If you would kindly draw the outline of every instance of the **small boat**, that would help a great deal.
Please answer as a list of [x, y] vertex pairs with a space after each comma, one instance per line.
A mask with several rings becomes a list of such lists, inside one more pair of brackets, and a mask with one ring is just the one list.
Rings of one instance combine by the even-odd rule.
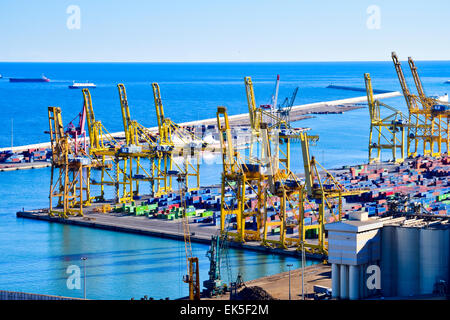
[[96, 85], [93, 83], [87, 82], [83, 83], [79, 83], [73, 82], [73, 84], [68, 86], [70, 87], [68, 88], [72, 89], [89, 88], [96, 88]]
[[0, 73], [0, 78], [1, 80], [2, 76]]
[[448, 80], [443, 83], [445, 84], [450, 84], [450, 80]]
[[43, 75], [39, 78], [9, 78], [9, 81], [12, 82], [51, 82], [49, 81], [51, 80]]

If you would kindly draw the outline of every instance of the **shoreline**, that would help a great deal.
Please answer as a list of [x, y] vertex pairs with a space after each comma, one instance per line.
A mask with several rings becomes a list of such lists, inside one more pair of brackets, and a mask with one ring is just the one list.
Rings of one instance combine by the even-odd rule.
[[[134, 216], [124, 215], [118, 215], [95, 213], [87, 213], [82, 217], [71, 216], [67, 219], [56, 217], [50, 217], [47, 212], [24, 210], [16, 213], [16, 218], [22, 218], [62, 224], [78, 226], [110, 231], [128, 233], [175, 240], [180, 241], [184, 241], [184, 237], [181, 225], [182, 221], [165, 221], [157, 219], [142, 218]], [[261, 246], [259, 242], [253, 242], [239, 243], [228, 240], [227, 244], [230, 248], [254, 251], [269, 254], [273, 254], [285, 256], [297, 257], [301, 258], [301, 251], [297, 251], [295, 248], [281, 249]], [[190, 223], [189, 226], [191, 233], [190, 240], [192, 242], [210, 245], [211, 241], [211, 236], [217, 234], [219, 229], [210, 225], [205, 226], [200, 224]], [[321, 255], [305, 252], [305, 256], [309, 259], [318, 260], [323, 260], [325, 257]], [[179, 230], [182, 232], [177, 232], [173, 230]]]
[[34, 162], [32, 163], [19, 163], [15, 164], [13, 163], [9, 163], [6, 165], [0, 165], [0, 172], [13, 171], [20, 170], [35, 169], [39, 169], [49, 167], [51, 167], [51, 162]]

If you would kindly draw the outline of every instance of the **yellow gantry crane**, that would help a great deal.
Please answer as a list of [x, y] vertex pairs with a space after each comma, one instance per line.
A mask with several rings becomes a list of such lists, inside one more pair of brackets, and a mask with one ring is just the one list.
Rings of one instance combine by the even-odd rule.
[[[286, 210], [288, 206], [295, 207], [298, 200], [298, 189], [301, 184], [294, 181], [295, 177], [290, 170], [290, 139], [299, 139], [301, 130], [288, 128], [287, 124], [280, 118], [257, 107], [251, 77], [244, 77], [249, 113], [249, 119], [251, 130], [248, 158], [244, 156], [234, 149], [230, 125], [225, 107], [219, 107], [217, 113], [218, 128], [221, 141], [223, 163], [222, 186], [221, 230], [224, 234], [226, 217], [234, 215], [236, 219], [236, 232], [226, 232], [233, 240], [242, 242], [250, 240], [262, 241], [266, 245], [281, 243], [267, 237], [268, 227], [280, 227], [282, 237], [284, 240], [286, 222]], [[280, 221], [267, 222], [267, 208], [275, 195], [280, 198], [281, 204]], [[236, 202], [226, 204], [225, 195], [229, 189]], [[253, 219], [256, 225], [256, 230], [249, 230], [246, 226], [246, 220]], [[257, 155], [254, 150], [259, 145], [261, 153]], [[286, 146], [285, 151], [280, 146], [280, 142]], [[284, 244], [285, 240], [280, 241]]]
[[[225, 233], [225, 221], [228, 216], [236, 216], [236, 232], [226, 232], [232, 240], [242, 242], [252, 240], [261, 241], [263, 245], [284, 247], [293, 246], [313, 253], [326, 254], [327, 250], [324, 226], [326, 222], [325, 216], [326, 210], [330, 211], [335, 220], [340, 220], [342, 216], [342, 196], [361, 194], [367, 190], [348, 190], [338, 183], [335, 178], [312, 157], [310, 157], [309, 142], [318, 140], [318, 136], [309, 136], [305, 129], [293, 129], [280, 133], [281, 129], [272, 127], [269, 131], [269, 125], [261, 121], [252, 132], [258, 132], [260, 138], [252, 140], [260, 142], [261, 156], [252, 156], [251, 163], [239, 153], [233, 143], [226, 107], [218, 107], [217, 114], [217, 121], [222, 152], [222, 161], [223, 165], [221, 199], [221, 232]], [[279, 157], [280, 149], [278, 145], [281, 136], [285, 139], [295, 139], [301, 141], [305, 174], [305, 183], [301, 181], [287, 166], [289, 162], [280, 162]], [[305, 206], [310, 205], [312, 200], [319, 202], [319, 209], [313, 213], [317, 219], [317, 223], [305, 225]], [[275, 196], [280, 200], [280, 208], [277, 212], [280, 221], [267, 221], [268, 210], [273, 210], [275, 206], [271, 199]], [[269, 227], [280, 227], [280, 235], [278, 239], [268, 236], [267, 232]], [[299, 227], [298, 237], [287, 237], [286, 232], [287, 227]], [[306, 240], [306, 230], [317, 230], [318, 240]], [[248, 230], [245, 223], [248, 218], [256, 220], [256, 230]], [[236, 202], [227, 203], [227, 194], [234, 198]], [[323, 179], [320, 175], [320, 171], [325, 175]], [[293, 214], [288, 217], [288, 210]], [[251, 200], [256, 200], [252, 206]]]
[[159, 146], [159, 151], [161, 155], [160, 160], [160, 165], [163, 169], [163, 179], [159, 180], [157, 184], [158, 194], [164, 194], [172, 191], [172, 177], [166, 173], [173, 170], [173, 151], [175, 147], [172, 138], [173, 133], [172, 130], [172, 125], [170, 119], [165, 118], [161, 95], [159, 85], [156, 83], [152, 83], [153, 94], [158, 128], [159, 140], [158, 138]]
[[[349, 190], [339, 183], [330, 172], [323, 167], [310, 153], [309, 148], [309, 138], [306, 132], [302, 140], [302, 153], [305, 175], [305, 187], [307, 198], [319, 201], [319, 208], [317, 214], [317, 224], [307, 225], [303, 224], [299, 233], [306, 250], [312, 253], [327, 254], [328, 243], [325, 239], [325, 233], [324, 226], [327, 209], [335, 221], [340, 221], [342, 217], [342, 198], [346, 196], [358, 195], [370, 191], [368, 188], [357, 188]], [[305, 234], [306, 230], [312, 230], [317, 230], [318, 236], [318, 242], [306, 241]], [[302, 194], [303, 204], [301, 207], [301, 221], [304, 217], [304, 206], [310, 201]]]
[[[279, 148], [277, 153], [279, 164], [289, 170], [290, 168], [290, 156], [291, 140], [298, 141], [299, 137], [298, 133], [303, 130], [294, 129], [290, 128], [290, 124], [285, 121], [284, 119], [279, 117], [272, 113], [266, 111], [261, 108], [256, 106], [256, 103], [253, 85], [251, 77], [247, 76], [244, 80], [249, 113], [249, 119], [251, 130], [251, 139], [249, 147], [249, 158], [252, 159], [254, 151], [253, 151], [256, 144], [260, 138], [260, 126], [262, 122], [267, 123], [270, 136], [275, 135], [275, 130], [279, 137], [279, 141], [284, 144], [285, 148]], [[274, 106], [275, 109], [278, 106]]]
[[391, 150], [393, 161], [397, 163], [403, 162], [405, 158], [405, 128], [410, 128], [407, 123], [407, 119], [403, 116], [402, 112], [378, 100], [374, 99], [372, 84], [370, 74], [364, 74], [370, 118], [369, 151], [369, 163], [377, 163], [381, 161], [382, 150]]
[[[89, 180], [90, 169], [102, 166], [87, 155], [83, 148], [77, 148], [70, 140], [68, 134], [65, 133], [61, 115], [61, 109], [58, 107], [48, 107], [49, 130], [52, 153], [52, 161], [50, 187], [49, 202], [49, 215], [64, 218], [68, 218], [69, 215], [83, 216], [83, 207], [91, 205], [90, 186]], [[54, 203], [53, 198], [58, 198], [56, 208], [53, 208]]]
[[428, 130], [430, 126], [425, 112], [419, 109], [417, 102], [417, 97], [411, 94], [405, 78], [401, 64], [396, 53], [392, 52], [391, 56], [393, 61], [406, 103], [409, 112], [408, 121], [412, 126], [408, 128], [407, 141], [407, 157], [411, 156], [416, 157], [419, 153], [419, 145], [421, 144], [423, 148], [423, 154], [427, 154], [427, 143], [429, 143]]
[[421, 150], [423, 155], [440, 156], [445, 152], [449, 152], [449, 124], [450, 108], [449, 104], [427, 96], [425, 94], [423, 86], [413, 59], [409, 56], [408, 61], [418, 94], [419, 95], [415, 95], [410, 92], [400, 62], [396, 53], [392, 51], [392, 57], [409, 112], [409, 118], [410, 128], [408, 131], [407, 144], [408, 156], [417, 156]]
[[100, 201], [105, 201], [105, 186], [112, 186], [118, 189], [118, 182], [115, 175], [111, 175], [110, 171], [113, 165], [116, 171], [119, 164], [115, 156], [120, 146], [118, 142], [112, 137], [100, 121], [96, 120], [92, 102], [92, 98], [88, 89], [84, 88], [82, 91], [88, 131], [89, 135], [89, 155], [94, 159], [101, 161], [102, 165], [99, 169], [100, 173], [100, 183], [95, 179], [91, 179], [91, 185], [96, 185], [100, 187], [100, 195], [94, 197], [95, 200]]
[[[161, 96], [160, 88], [157, 83], [152, 83], [155, 107], [158, 126], [158, 146], [157, 150], [160, 155], [159, 158], [162, 178], [158, 181], [157, 189], [159, 194], [167, 193], [172, 191], [172, 177], [170, 173], [179, 173], [185, 175], [186, 179], [187, 191], [199, 190], [200, 186], [200, 153], [205, 149], [206, 145], [192, 134], [169, 119], [165, 117], [164, 109]], [[190, 178], [194, 178], [194, 186], [190, 186]]]
[[[281, 169], [274, 166], [273, 178], [274, 184], [270, 183], [268, 189], [269, 195], [266, 201], [267, 204], [264, 213], [264, 234], [263, 245], [270, 246], [274, 245], [283, 248], [295, 246], [299, 250], [307, 247], [306, 230], [319, 228], [324, 221], [318, 215], [318, 213], [313, 213], [317, 219], [317, 224], [305, 225], [304, 214], [304, 210], [305, 206], [310, 205], [309, 199], [307, 197], [307, 187], [305, 183], [306, 178], [302, 181], [288, 168]], [[311, 136], [307, 134], [308, 129], [304, 129], [295, 133], [295, 139], [301, 142], [302, 152], [309, 159], [309, 140], [314, 143], [318, 140], [318, 136]], [[280, 207], [276, 212], [279, 216], [279, 221], [268, 221], [267, 216], [268, 208], [275, 208], [270, 196], [276, 196], [280, 201]], [[278, 239], [269, 239], [267, 233], [268, 226], [279, 226], [280, 230]], [[289, 227], [293, 228], [298, 227], [298, 236], [287, 236], [286, 232]], [[307, 175], [309, 171], [305, 171], [305, 176]], [[271, 158], [276, 161], [277, 157]], [[306, 165], [305, 169], [310, 168]], [[289, 211], [291, 215], [288, 216]]]
[[[262, 226], [261, 222], [261, 217], [262, 201], [258, 201], [257, 207], [252, 207], [249, 203], [249, 192], [255, 193], [260, 200], [263, 195], [263, 183], [266, 177], [260, 172], [260, 163], [248, 163], [244, 157], [242, 157], [233, 144], [232, 135], [227, 112], [226, 107], [218, 107], [217, 112], [217, 123], [222, 153], [222, 161], [223, 167], [221, 189], [221, 233], [225, 232], [225, 227], [226, 219], [231, 215], [235, 215], [236, 219], [236, 232], [228, 232], [228, 234], [234, 241], [243, 242], [247, 240], [261, 240], [260, 230]], [[252, 230], [247, 230], [245, 223], [247, 217], [256, 218], [256, 231]], [[227, 190], [230, 190], [232, 198], [231, 204], [227, 204], [226, 197]]]
[[[138, 124], [136, 121], [132, 121], [125, 87], [122, 83], [117, 85], [119, 95], [126, 145], [119, 149], [122, 156], [123, 165], [122, 170], [118, 170], [116, 172], [117, 176], [120, 171], [122, 172], [122, 179], [118, 176], [116, 177], [117, 185], [122, 182], [123, 190], [123, 194], [119, 202], [131, 202], [134, 196], [139, 195], [139, 179], [134, 179], [133, 172], [134, 168], [139, 176], [139, 170], [141, 166], [140, 162], [141, 158], [142, 148], [139, 144], [140, 144], [138, 133]], [[116, 153], [116, 161], [119, 162], [118, 155]], [[127, 157], [123, 155], [127, 153]]]
[[[408, 156], [415, 156], [419, 155], [421, 150], [423, 155], [440, 156], [442, 151], [441, 146], [443, 141], [448, 146], [448, 118], [444, 123], [442, 118], [446, 118], [448, 113], [447, 106], [444, 106], [443, 111], [433, 106], [443, 106], [443, 103], [426, 97], [424, 93], [422, 84], [418, 75], [417, 70], [412, 59], [409, 59], [409, 62], [415, 83], [420, 97], [411, 93], [407, 84], [400, 62], [396, 53], [392, 51], [392, 57], [409, 113], [408, 121], [410, 125], [408, 129], [407, 142], [407, 150]], [[435, 150], [435, 142], [438, 146], [438, 151]]]
[[[267, 186], [263, 195], [260, 206], [263, 207], [263, 234], [262, 245], [269, 246], [275, 245], [284, 248], [295, 243], [299, 244], [298, 239], [294, 239], [286, 236], [286, 228], [293, 227], [301, 225], [299, 211], [300, 213], [301, 197], [304, 189], [304, 185], [292, 171], [279, 162], [279, 155], [280, 149], [278, 145], [279, 141], [279, 130], [271, 130], [272, 134], [269, 134], [268, 125], [262, 122], [261, 127], [262, 149], [262, 162], [265, 174], [267, 177]], [[276, 208], [273, 202], [274, 195], [280, 200], [280, 208], [277, 212], [280, 221], [268, 221], [268, 210]], [[270, 239], [268, 236], [268, 227], [280, 227], [279, 239]], [[303, 132], [296, 132], [296, 138], [302, 136]], [[292, 213], [292, 218], [288, 217], [289, 209]]]
[[[250, 146], [252, 150], [255, 141], [259, 141], [262, 146], [263, 154], [260, 156], [263, 163], [270, 159], [270, 174], [265, 176], [263, 180], [267, 180], [269, 184], [265, 183], [262, 188], [261, 197], [258, 193], [258, 208], [263, 211], [262, 219], [264, 228], [263, 232], [262, 241], [263, 245], [275, 245], [283, 247], [294, 244], [300, 245], [301, 239], [294, 239], [286, 236], [286, 231], [287, 227], [292, 227], [304, 224], [300, 220], [300, 208], [303, 203], [304, 184], [300, 182], [298, 178], [291, 170], [291, 141], [298, 142], [302, 141], [306, 136], [309, 140], [318, 141], [318, 136], [307, 136], [306, 133], [307, 129], [299, 129], [291, 128], [290, 124], [283, 119], [256, 106], [253, 85], [250, 77], [245, 77], [245, 83], [249, 113], [249, 118], [252, 131], [252, 136]], [[280, 210], [278, 211], [279, 221], [267, 221], [267, 211], [268, 207], [274, 207], [272, 200], [273, 196], [280, 198]], [[269, 227], [280, 227], [280, 238], [277, 240], [269, 239], [267, 232]], [[293, 219], [287, 216], [289, 208], [293, 215]]]
[[127, 203], [133, 201], [134, 197], [139, 196], [139, 181], [146, 181], [153, 182], [153, 161], [150, 161], [151, 165], [150, 173], [142, 165], [140, 159], [143, 158], [153, 159], [155, 154], [153, 150], [153, 145], [155, 138], [142, 125], [131, 119], [125, 87], [123, 84], [119, 84], [118, 89], [124, 127], [125, 137], [125, 145], [123, 145], [109, 133], [100, 121], [96, 120], [93, 107], [91, 95], [88, 89], [83, 89], [84, 105], [87, 112], [87, 120], [90, 143], [89, 153], [94, 159], [98, 159], [103, 164], [100, 168], [100, 182], [95, 179], [91, 179], [91, 184], [100, 186], [100, 195], [94, 198], [99, 201], [105, 201], [105, 186], [110, 186], [114, 187], [115, 193], [115, 201], [118, 203]]
[[[328, 246], [325, 237], [326, 214], [328, 211], [335, 221], [341, 220], [343, 214], [342, 201], [343, 196], [358, 195], [367, 191], [367, 189], [358, 189], [348, 190], [339, 183], [330, 172], [318, 163], [314, 156], [310, 155], [310, 142], [314, 143], [318, 142], [318, 136], [308, 135], [307, 130], [296, 132], [296, 136], [301, 141], [302, 155], [305, 177], [303, 182], [289, 168], [279, 169], [272, 165], [270, 167], [269, 185], [267, 189], [269, 195], [276, 196], [280, 199], [280, 208], [277, 212], [280, 218], [279, 222], [268, 222], [267, 217], [267, 209], [274, 207], [269, 197], [263, 199], [265, 204], [264, 211], [264, 228], [263, 245], [274, 245], [284, 248], [293, 246], [311, 253], [326, 255]], [[305, 224], [305, 207], [311, 207], [312, 201], [319, 202], [318, 210], [311, 213], [316, 219], [315, 223]], [[278, 239], [269, 240], [267, 236], [267, 226], [280, 226], [280, 235]], [[285, 235], [288, 227], [298, 227], [298, 236], [290, 236]], [[318, 239], [307, 239], [306, 234], [307, 230], [315, 230]], [[263, 140], [270, 144], [267, 133], [265, 133], [264, 126], [261, 125]], [[268, 157], [274, 163], [277, 157]], [[263, 146], [263, 151], [271, 149]], [[292, 216], [288, 218], [288, 208]]]
[[[142, 125], [136, 121], [131, 119], [131, 114], [128, 102], [126, 91], [124, 84], [118, 84], [118, 89], [125, 135], [126, 145], [121, 147], [117, 156], [121, 158], [123, 162], [122, 177], [122, 182], [124, 185], [124, 196], [121, 201], [132, 201], [134, 197], [139, 196], [139, 181], [150, 182], [151, 195], [155, 196], [155, 180], [157, 185], [160, 180], [164, 178], [164, 172], [160, 169], [161, 158], [161, 154], [158, 150], [157, 137]], [[145, 169], [144, 165], [141, 163], [141, 159], [146, 159], [149, 163], [149, 169]], [[159, 195], [158, 190], [156, 190], [156, 194]]]
[[428, 117], [431, 124], [431, 128], [429, 133], [431, 137], [430, 140], [431, 145], [430, 149], [433, 156], [441, 156], [444, 152], [448, 153], [449, 149], [449, 132], [450, 128], [449, 126], [450, 108], [448, 103], [438, 100], [438, 99], [426, 96], [417, 68], [414, 61], [411, 57], [408, 57], [408, 61], [418, 94], [422, 109], [427, 112], [426, 115]]

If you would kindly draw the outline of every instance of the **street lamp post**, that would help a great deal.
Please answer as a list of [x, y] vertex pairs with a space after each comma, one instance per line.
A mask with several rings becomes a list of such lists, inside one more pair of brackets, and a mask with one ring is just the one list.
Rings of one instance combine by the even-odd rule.
[[305, 255], [304, 242], [302, 242], [302, 300], [305, 300], [304, 287], [304, 279], [305, 263]]
[[287, 266], [289, 269], [289, 300], [291, 300], [291, 271], [290, 273], [291, 267], [294, 265], [292, 264], [287, 264]]
[[84, 268], [84, 279], [83, 283], [84, 281], [83, 287], [84, 285], [84, 298], [86, 301], [86, 263], [87, 257], [82, 257], [81, 260], [83, 260]]

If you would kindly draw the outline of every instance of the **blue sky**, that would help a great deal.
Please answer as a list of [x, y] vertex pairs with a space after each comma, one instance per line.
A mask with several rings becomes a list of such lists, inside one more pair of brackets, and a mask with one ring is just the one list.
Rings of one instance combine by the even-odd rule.
[[[450, 60], [450, 18], [450, 0], [411, 1], [403, 0], [388, 1], [380, 0], [326, 0], [322, 1], [304, 0], [230, 0], [224, 1], [206, 0], [132, 0], [126, 1], [110, 0], [72, 1], [54, 0], [29, 1], [25, 0], [0, 0], [0, 61], [198, 61], [318, 61], [389, 60], [391, 51], [395, 51], [404, 56], [413, 56], [418, 60]], [[68, 5], [77, 5], [80, 9], [80, 29], [67, 29], [66, 22], [70, 15], [66, 13]], [[379, 29], [369, 29], [366, 22], [374, 16], [366, 11], [372, 5], [376, 5], [380, 11]]]

